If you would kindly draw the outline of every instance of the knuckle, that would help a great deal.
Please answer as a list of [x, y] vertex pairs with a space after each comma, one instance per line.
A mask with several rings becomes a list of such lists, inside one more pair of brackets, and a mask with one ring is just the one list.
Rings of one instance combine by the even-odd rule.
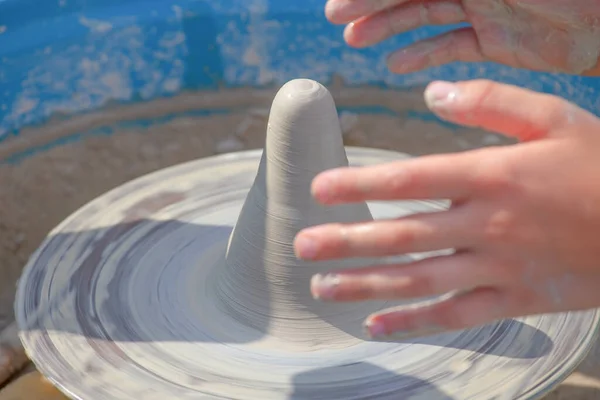
[[332, 223], [323, 228], [314, 239], [320, 243], [320, 254], [324, 255], [341, 254], [346, 254], [350, 249], [350, 239], [347, 228], [342, 224], [336, 223]]
[[488, 195], [495, 196], [500, 193], [506, 193], [511, 191], [515, 186], [516, 181], [513, 171], [509, 168], [508, 163], [503, 160], [491, 160], [482, 162], [481, 163], [478, 168], [475, 169], [471, 177], [472, 185], [477, 192], [481, 195]]
[[501, 257], [488, 257], [482, 261], [486, 264], [486, 270], [484, 273], [493, 281], [489, 284], [493, 283], [500, 285], [505, 285], [513, 283], [515, 280], [515, 276], [519, 277], [524, 280], [525, 278], [520, 264], [511, 259], [501, 259]]
[[466, 18], [463, 7], [460, 1], [454, 0], [448, 0], [450, 1], [438, 2], [423, 1], [428, 10], [428, 23], [435, 25], [445, 25], [449, 19], [455, 21], [463, 20]]
[[540, 99], [540, 103], [544, 106], [534, 110], [531, 119], [537, 121], [524, 124], [522, 130], [515, 135], [523, 141], [529, 141], [538, 139], [546, 136], [550, 132], [559, 130], [570, 124], [573, 120], [575, 115], [579, 113], [579, 109], [571, 103], [553, 95], [543, 94]]
[[434, 23], [433, 19], [432, 21], [431, 4], [428, 2], [422, 0], [418, 2], [419, 22], [422, 25], [428, 25]]
[[469, 96], [472, 102], [475, 106], [480, 106], [490, 101], [494, 102], [493, 98], [497, 91], [498, 85], [495, 81], [488, 79], [477, 79], [471, 81], [465, 82], [466, 89], [465, 93]]
[[390, 242], [388, 247], [396, 251], [406, 248], [410, 247], [416, 240], [416, 233], [411, 229], [404, 227], [396, 229], [389, 235]]
[[335, 235], [331, 235], [335, 238], [334, 242], [336, 247], [348, 247], [350, 243], [350, 237], [351, 235], [349, 231], [348, 227], [343, 224], [339, 223], [332, 223], [330, 226], [331, 231]]
[[465, 316], [454, 306], [452, 302], [447, 301], [436, 310], [436, 321], [438, 325], [446, 329], [460, 329], [465, 327], [467, 322]]
[[380, 295], [377, 284], [371, 281], [367, 280], [358, 284], [343, 286], [341, 285], [339, 289], [336, 298], [350, 298], [354, 300], [363, 300], [376, 299]]
[[[483, 79], [478, 79], [460, 83], [457, 85], [461, 88], [456, 107], [456, 112], [464, 123], [471, 125], [477, 125], [476, 120], [476, 115], [480, 109], [485, 108], [485, 104], [494, 102], [493, 98], [495, 94], [497, 85], [494, 81]], [[455, 51], [460, 51], [460, 48], [455, 48]]]
[[423, 274], [419, 274], [411, 277], [409, 284], [404, 287], [399, 288], [398, 295], [402, 295], [406, 297], [420, 297], [438, 294], [434, 280], [430, 276]]
[[557, 96], [549, 95], [545, 95], [546, 104], [544, 104], [544, 111], [550, 116], [554, 116], [560, 119], [562, 119], [565, 115], [570, 109], [569, 105], [572, 104]]
[[505, 313], [511, 314], [515, 313], [513, 311], [517, 310], [521, 313], [525, 312], [528, 313], [535, 313], [535, 311], [538, 307], [539, 301], [540, 301], [538, 292], [532, 290], [528, 287], [522, 287], [511, 290], [510, 296], [508, 296], [504, 305], [505, 309]]
[[554, 128], [563, 126], [567, 123], [571, 122], [574, 118], [574, 114], [579, 114], [580, 109], [573, 104], [559, 97], [553, 96], [548, 99], [547, 111], [549, 124], [548, 128]]
[[516, 217], [513, 211], [503, 209], [502, 209], [491, 212], [485, 223], [483, 232], [483, 236], [486, 241], [498, 243], [499, 242], [506, 242], [510, 241], [515, 231], [516, 223]]
[[405, 190], [412, 185], [412, 184], [416, 179], [416, 172], [414, 169], [407, 166], [401, 167], [397, 167], [395, 166], [387, 171], [383, 180], [388, 190], [392, 193], [397, 193]]

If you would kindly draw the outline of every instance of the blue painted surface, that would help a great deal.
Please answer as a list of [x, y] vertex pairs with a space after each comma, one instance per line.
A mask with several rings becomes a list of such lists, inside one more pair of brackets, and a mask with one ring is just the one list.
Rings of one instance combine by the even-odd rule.
[[408, 75], [395, 75], [386, 70], [385, 58], [390, 51], [419, 39], [439, 33], [449, 28], [427, 28], [399, 36], [378, 46], [362, 50], [350, 49], [342, 40], [342, 27], [329, 24], [323, 14], [324, 0], [152, 0], [0, 0], [0, 81], [0, 139], [17, 133], [22, 126], [41, 123], [52, 114], [90, 111], [112, 101], [125, 103], [177, 94], [181, 90], [223, 87], [278, 85], [292, 78], [307, 77], [327, 83], [334, 73], [344, 78], [348, 84], [373, 84], [401, 88], [425, 84], [434, 79], [454, 80], [484, 77], [562, 96], [600, 115], [600, 79], [536, 73], [490, 64], [456, 64]]

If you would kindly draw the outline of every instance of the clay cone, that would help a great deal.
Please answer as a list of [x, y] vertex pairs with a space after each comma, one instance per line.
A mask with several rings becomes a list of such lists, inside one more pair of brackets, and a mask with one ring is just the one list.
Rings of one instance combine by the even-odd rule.
[[372, 216], [365, 203], [336, 206], [322, 206], [311, 197], [310, 188], [313, 178], [321, 172], [332, 168], [348, 166], [339, 120], [332, 96], [325, 87], [311, 80], [299, 79], [287, 83], [280, 89], [273, 102], [268, 124], [266, 143], [254, 183], [246, 199], [228, 245], [225, 266], [221, 269], [217, 285], [217, 292], [225, 311], [247, 325], [288, 341], [314, 344], [341, 340], [360, 335], [361, 320], [374, 309], [374, 305], [327, 303], [314, 300], [310, 294], [310, 279], [316, 273], [336, 268], [362, 265], [365, 260], [319, 263], [298, 260], [294, 254], [293, 243], [296, 234], [305, 227], [334, 222], [343, 223], [371, 220]]

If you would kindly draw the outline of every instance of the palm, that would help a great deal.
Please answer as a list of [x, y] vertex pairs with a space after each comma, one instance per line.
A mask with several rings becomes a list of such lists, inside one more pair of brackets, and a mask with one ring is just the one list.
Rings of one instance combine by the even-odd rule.
[[[575, 73], [580, 73], [593, 68], [597, 63], [600, 47], [600, 32], [595, 32], [582, 16], [581, 10], [575, 10], [571, 2], [556, 2], [523, 1], [519, 2], [509, 1], [495, 1], [465, 0], [462, 5], [477, 37], [483, 56], [491, 60], [518, 67], [539, 70], [556, 70]], [[595, 2], [587, 0], [587, 4]], [[514, 7], [509, 3], [515, 3]]]
[[598, 62], [600, 54], [600, 0], [573, 0], [569, 2], [562, 0], [411, 0], [329, 0], [327, 7], [328, 18], [335, 23], [355, 22], [347, 27], [345, 37], [349, 44], [356, 47], [369, 46], [396, 34], [417, 28], [424, 25], [442, 25], [468, 22], [471, 26], [420, 42], [392, 54], [390, 58], [390, 67], [394, 72], [406, 73], [455, 61], [473, 62], [480, 61], [493, 61], [512, 66], [544, 71], [557, 71], [571, 73], [600, 73]]

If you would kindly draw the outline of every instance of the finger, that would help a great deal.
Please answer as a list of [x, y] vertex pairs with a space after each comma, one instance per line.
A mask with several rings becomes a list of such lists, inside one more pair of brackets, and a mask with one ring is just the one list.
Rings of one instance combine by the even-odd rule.
[[420, 41], [402, 49], [395, 51], [389, 56], [387, 61], [388, 67], [392, 72], [404, 74], [423, 70], [428, 68], [442, 65], [457, 61], [468, 62], [476, 62], [487, 61], [481, 52], [475, 31], [471, 28], [463, 28], [451, 31], [438, 36]]
[[475, 244], [477, 239], [475, 219], [466, 205], [446, 211], [413, 215], [395, 220], [381, 220], [351, 224], [326, 224], [305, 229], [296, 236], [294, 245], [297, 257], [308, 260], [328, 260], [345, 258], [390, 256], [416, 252], [422, 252], [458, 248], [467, 248]]
[[395, 6], [401, 4], [408, 2], [410, 0], [328, 0], [325, 7], [325, 15], [330, 22], [336, 24], [347, 24], [361, 17], [368, 16]]
[[385, 265], [350, 270], [346, 270], [314, 275], [311, 281], [311, 292], [316, 299], [328, 301], [347, 302], [371, 300], [383, 300], [406, 299], [440, 295], [457, 290], [466, 290], [476, 287], [498, 285], [506, 280], [506, 269], [491, 260], [486, 260], [474, 253], [468, 252], [461, 252], [456, 254], [431, 257], [407, 264]]
[[490, 288], [479, 288], [474, 290], [457, 295], [441, 301], [417, 307], [404, 307], [393, 310], [386, 310], [369, 316], [365, 322], [365, 329], [370, 337], [376, 339], [399, 340], [471, 328], [508, 317], [507, 298], [507, 292], [500, 289]]
[[453, 24], [465, 22], [466, 16], [459, 0], [413, 1], [400, 5], [357, 20], [347, 26], [344, 33], [346, 42], [351, 46], [360, 48], [373, 45], [397, 34], [413, 30], [422, 26]]
[[319, 174], [313, 180], [311, 190], [315, 199], [323, 204], [333, 204], [368, 201], [435, 199], [449, 199], [459, 201], [472, 194], [472, 184], [469, 177], [473, 170], [473, 166], [481, 157], [479, 150], [471, 152], [437, 155], [432, 155], [371, 166], [332, 169]]
[[452, 122], [468, 126], [476, 126], [525, 141], [529, 141], [562, 134], [569, 125], [577, 121], [583, 121], [584, 111], [556, 96], [535, 92], [510, 85], [502, 84], [486, 80], [475, 80], [455, 83], [441, 82], [432, 82], [425, 91], [425, 99], [430, 109], [442, 118]]

